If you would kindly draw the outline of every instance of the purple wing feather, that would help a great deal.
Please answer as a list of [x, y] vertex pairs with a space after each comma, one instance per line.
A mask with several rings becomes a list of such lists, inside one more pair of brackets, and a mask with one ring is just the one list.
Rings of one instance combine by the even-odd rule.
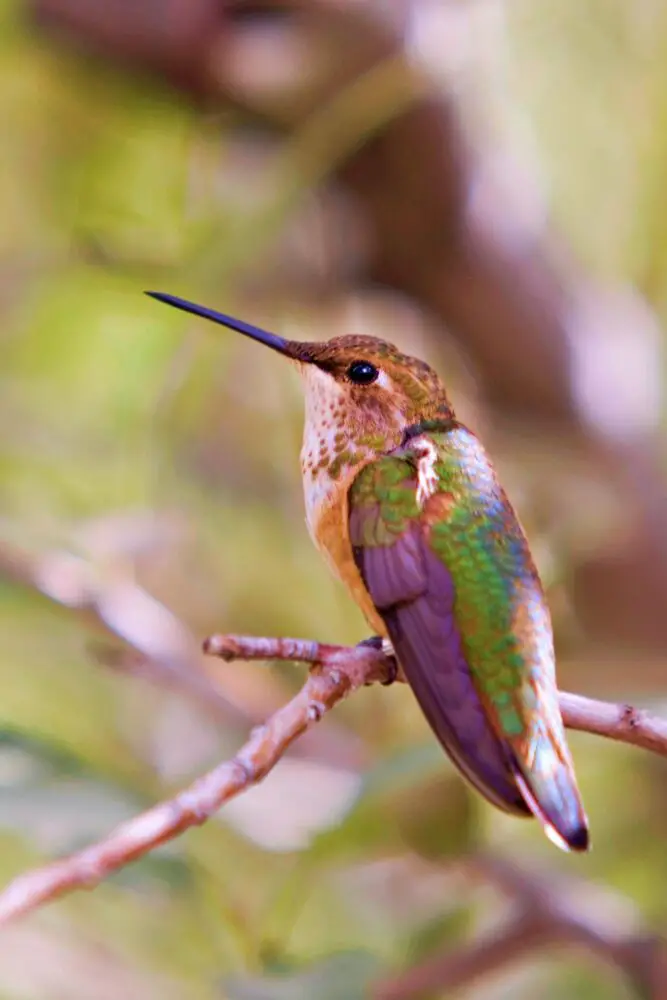
[[358, 569], [383, 621], [405, 675], [430, 726], [453, 762], [476, 788], [498, 807], [513, 813], [525, 815], [530, 812], [512, 776], [510, 751], [498, 738], [488, 722], [473, 684], [454, 617], [454, 583], [446, 567], [425, 544], [419, 524], [413, 524], [390, 545], [363, 546], [364, 518], [373, 517], [372, 510], [353, 506], [350, 515], [350, 536]]

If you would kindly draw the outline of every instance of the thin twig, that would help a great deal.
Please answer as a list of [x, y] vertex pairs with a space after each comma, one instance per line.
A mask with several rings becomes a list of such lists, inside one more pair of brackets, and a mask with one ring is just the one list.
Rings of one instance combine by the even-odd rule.
[[627, 704], [618, 704], [600, 701], [565, 692], [560, 692], [560, 707], [566, 726], [571, 729], [587, 732], [617, 741], [631, 744], [664, 756], [667, 755], [667, 721]]
[[[396, 665], [373, 646], [344, 647], [297, 639], [260, 638], [229, 635], [211, 637], [204, 646], [207, 652], [227, 660], [292, 660], [310, 664], [312, 670], [298, 694], [269, 718], [265, 724], [253, 730], [248, 741], [232, 759], [217, 766], [180, 793], [116, 828], [107, 838], [75, 854], [18, 877], [0, 895], [0, 924], [76, 888], [92, 888], [114, 871], [189, 828], [207, 821], [222, 805], [265, 777], [295, 740], [352, 691], [364, 685], [378, 681], [386, 683], [396, 679]], [[667, 723], [626, 706], [619, 706], [569, 694], [560, 695], [565, 725], [645, 748], [667, 757]]]

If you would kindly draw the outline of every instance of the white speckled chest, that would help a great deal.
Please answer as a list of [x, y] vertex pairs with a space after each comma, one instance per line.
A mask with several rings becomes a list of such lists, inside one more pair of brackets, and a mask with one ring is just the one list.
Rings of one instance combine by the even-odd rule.
[[[308, 366], [302, 372], [305, 384], [305, 422], [303, 442], [300, 456], [307, 526], [314, 542], [319, 549], [324, 549], [318, 530], [323, 513], [344, 502], [346, 490], [341, 488], [342, 476], [334, 480], [330, 470], [334, 459], [346, 448], [347, 438], [341, 428], [345, 396], [343, 391], [332, 378], [314, 366]], [[347, 475], [350, 470], [344, 469], [349, 484], [357, 470], [352, 470], [352, 476]]]

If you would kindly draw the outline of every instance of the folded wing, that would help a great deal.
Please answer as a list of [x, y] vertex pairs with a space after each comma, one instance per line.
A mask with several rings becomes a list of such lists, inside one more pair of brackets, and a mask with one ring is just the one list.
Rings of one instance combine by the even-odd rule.
[[464, 775], [486, 798], [503, 810], [526, 815], [529, 810], [513, 778], [510, 752], [493, 730], [485, 714], [470, 673], [454, 615], [455, 587], [450, 573], [426, 542], [424, 528], [416, 503], [416, 485], [409, 465], [399, 459], [382, 459], [382, 463], [395, 463], [394, 468], [386, 468], [397, 507], [388, 521], [383, 496], [374, 496], [374, 487], [381, 484], [376, 470], [365, 471], [366, 481], [351, 492], [349, 528], [356, 564], [386, 628], [406, 677], [429, 724], [448, 755]]

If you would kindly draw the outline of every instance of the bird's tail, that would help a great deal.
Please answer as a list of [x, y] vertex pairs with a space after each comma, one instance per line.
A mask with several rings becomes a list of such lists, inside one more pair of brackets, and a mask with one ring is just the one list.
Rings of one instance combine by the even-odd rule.
[[515, 781], [529, 809], [542, 825], [545, 833], [555, 845], [566, 851], [583, 852], [589, 850], [590, 842], [588, 821], [581, 799], [569, 754], [563, 759], [556, 746], [545, 736], [534, 755], [531, 769], [522, 769], [517, 761], [513, 769]]

